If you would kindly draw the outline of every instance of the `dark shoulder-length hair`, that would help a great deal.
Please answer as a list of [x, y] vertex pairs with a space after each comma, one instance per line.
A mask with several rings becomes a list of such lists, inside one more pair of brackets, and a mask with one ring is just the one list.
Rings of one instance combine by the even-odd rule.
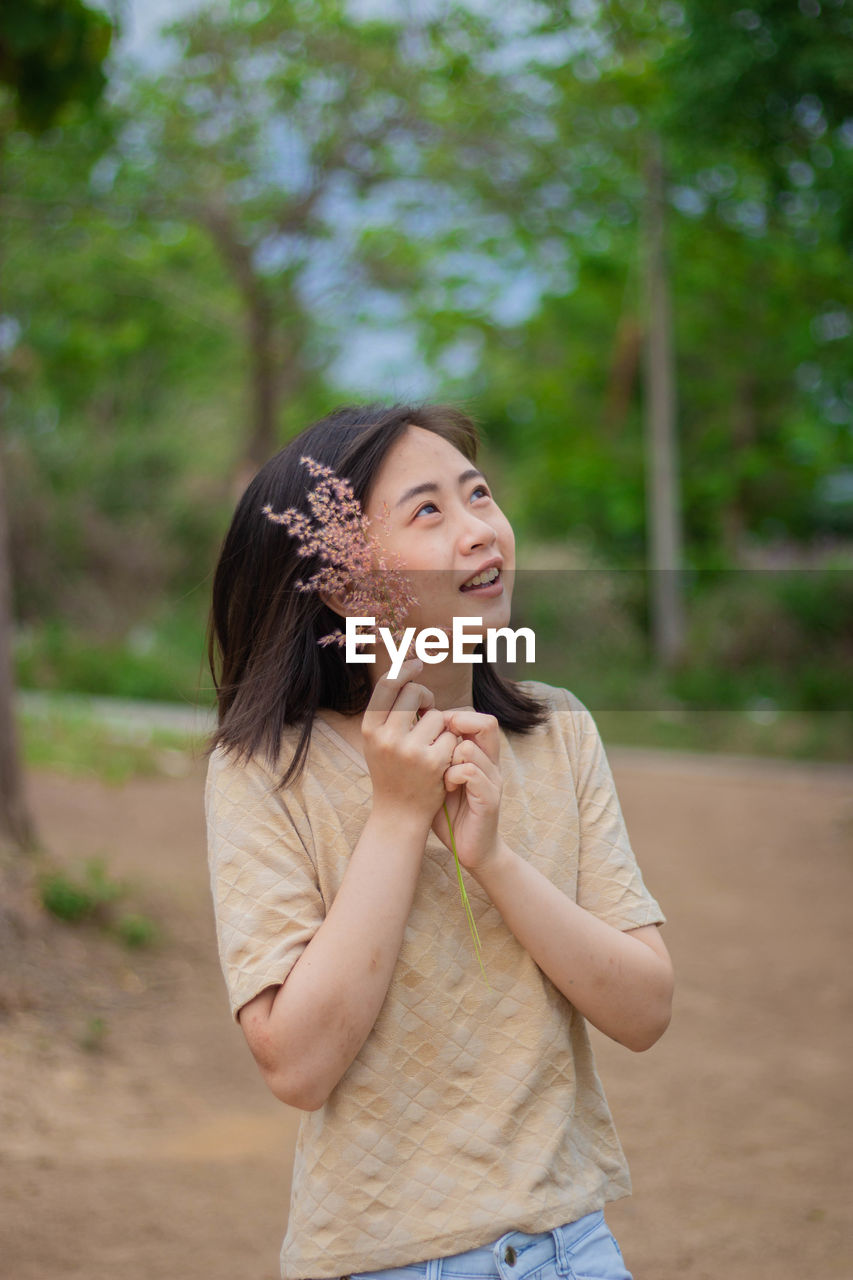
[[[462, 411], [449, 405], [371, 405], [339, 408], [298, 435], [260, 469], [241, 497], [224, 542], [215, 573], [208, 636], [208, 656], [217, 695], [219, 721], [208, 749], [220, 747], [244, 760], [261, 753], [273, 762], [279, 760], [285, 726], [302, 726], [294, 756], [279, 783], [284, 788], [302, 772], [317, 708], [326, 707], [348, 714], [364, 712], [373, 689], [363, 664], [347, 664], [340, 646], [318, 644], [319, 638], [340, 626], [342, 619], [313, 592], [300, 591], [295, 584], [321, 568], [319, 559], [298, 555], [296, 537], [262, 513], [268, 503], [276, 513], [292, 507], [310, 514], [306, 495], [314, 482], [299, 458], [308, 455], [350, 481], [355, 496], [365, 508], [385, 455], [410, 424], [442, 436], [473, 463], [480, 442], [474, 422]], [[549, 708], [497, 673], [484, 659], [473, 667], [473, 707], [478, 711], [494, 715], [503, 729], [526, 733], [548, 718]]]

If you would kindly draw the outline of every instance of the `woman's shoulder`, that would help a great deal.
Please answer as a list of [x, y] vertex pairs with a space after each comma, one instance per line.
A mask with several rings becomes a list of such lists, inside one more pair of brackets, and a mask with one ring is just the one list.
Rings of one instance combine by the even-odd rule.
[[315, 794], [340, 773], [340, 760], [338, 751], [329, 751], [326, 736], [316, 731], [321, 718], [315, 715], [306, 741], [302, 722], [283, 725], [276, 752], [272, 754], [262, 748], [253, 752], [241, 751], [218, 742], [209, 753], [206, 786], [207, 793], [218, 790], [242, 791], [260, 795], [271, 795], [286, 808], [306, 806], [308, 792]]
[[570, 690], [562, 686], [553, 685], [540, 680], [529, 679], [516, 682], [519, 688], [535, 700], [545, 703], [553, 715], [558, 717], [573, 716], [588, 716], [589, 712], [580, 699]]
[[271, 775], [274, 770], [274, 765], [265, 754], [258, 752], [251, 753], [243, 751], [226, 743], [218, 742], [209, 750], [207, 773], [208, 780], [228, 775], [243, 776], [266, 774]]
[[[572, 756], [577, 754], [582, 740], [589, 729], [590, 713], [578, 697], [569, 689], [540, 680], [528, 679], [515, 682], [519, 691], [547, 708], [548, 715], [537, 724], [534, 729], [523, 734], [512, 734], [513, 741], [526, 753], [559, 752], [567, 751]], [[521, 747], [521, 740], [528, 740], [527, 747]]]
[[207, 789], [230, 784], [277, 790], [282, 777], [299, 744], [301, 733], [300, 725], [286, 725], [283, 730], [277, 755], [273, 757], [262, 748], [251, 753], [220, 741], [209, 750], [206, 783]]

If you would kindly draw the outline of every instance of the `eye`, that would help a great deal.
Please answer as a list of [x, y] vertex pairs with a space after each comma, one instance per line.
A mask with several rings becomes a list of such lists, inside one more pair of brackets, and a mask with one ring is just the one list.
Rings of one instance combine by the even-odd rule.
[[482, 493], [487, 497], [491, 497], [490, 493], [487, 487], [483, 484], [479, 484], [472, 491], [472, 496], [478, 492]]
[[436, 510], [438, 510], [434, 503], [428, 502], [421, 506], [415, 514], [416, 517], [420, 515], [427, 507], [432, 507]]

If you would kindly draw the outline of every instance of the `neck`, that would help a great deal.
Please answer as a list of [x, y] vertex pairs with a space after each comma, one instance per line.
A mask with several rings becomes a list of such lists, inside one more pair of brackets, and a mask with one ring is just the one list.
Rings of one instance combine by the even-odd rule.
[[[443, 710], [460, 707], [471, 707], [473, 700], [473, 663], [453, 663], [449, 658], [441, 663], [431, 664], [424, 663], [422, 670], [415, 676], [413, 682], [430, 690], [434, 696], [436, 709]], [[370, 669], [370, 678], [373, 689], [381, 677], [390, 670], [391, 664], [387, 654], [377, 653], [377, 661]]]

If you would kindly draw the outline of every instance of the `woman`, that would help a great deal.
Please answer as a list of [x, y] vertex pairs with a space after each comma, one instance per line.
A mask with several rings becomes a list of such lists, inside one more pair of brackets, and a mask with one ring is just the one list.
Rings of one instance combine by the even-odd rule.
[[[211, 871], [221, 958], [234, 1012], [267, 1084], [279, 1099], [304, 1111], [297, 1146], [289, 1224], [280, 1259], [285, 1280], [315, 1280], [404, 1269], [406, 1275], [629, 1277], [603, 1215], [604, 1203], [630, 1193], [628, 1172], [594, 1065], [585, 1021], [638, 1052], [655, 1043], [670, 1021], [673, 970], [658, 927], [665, 919], [641, 880], [594, 720], [573, 693], [541, 682], [504, 680], [485, 662], [404, 663], [395, 679], [381, 645], [374, 664], [347, 663], [341, 650], [317, 642], [348, 614], [345, 597], [294, 590], [310, 568], [291, 535], [264, 517], [263, 508], [307, 510], [308, 474], [298, 459], [306, 454], [347, 478], [371, 522], [388, 512], [380, 547], [402, 558], [418, 599], [405, 624], [449, 628], [454, 616], [480, 617], [483, 628], [507, 626], [515, 558], [513, 530], [476, 466], [477, 433], [466, 415], [443, 406], [375, 406], [338, 412], [311, 427], [261, 469], [238, 506], [216, 573], [210, 644], [220, 715], [206, 793]], [[448, 815], [482, 945], [487, 984], [475, 960], [449, 847]]]

